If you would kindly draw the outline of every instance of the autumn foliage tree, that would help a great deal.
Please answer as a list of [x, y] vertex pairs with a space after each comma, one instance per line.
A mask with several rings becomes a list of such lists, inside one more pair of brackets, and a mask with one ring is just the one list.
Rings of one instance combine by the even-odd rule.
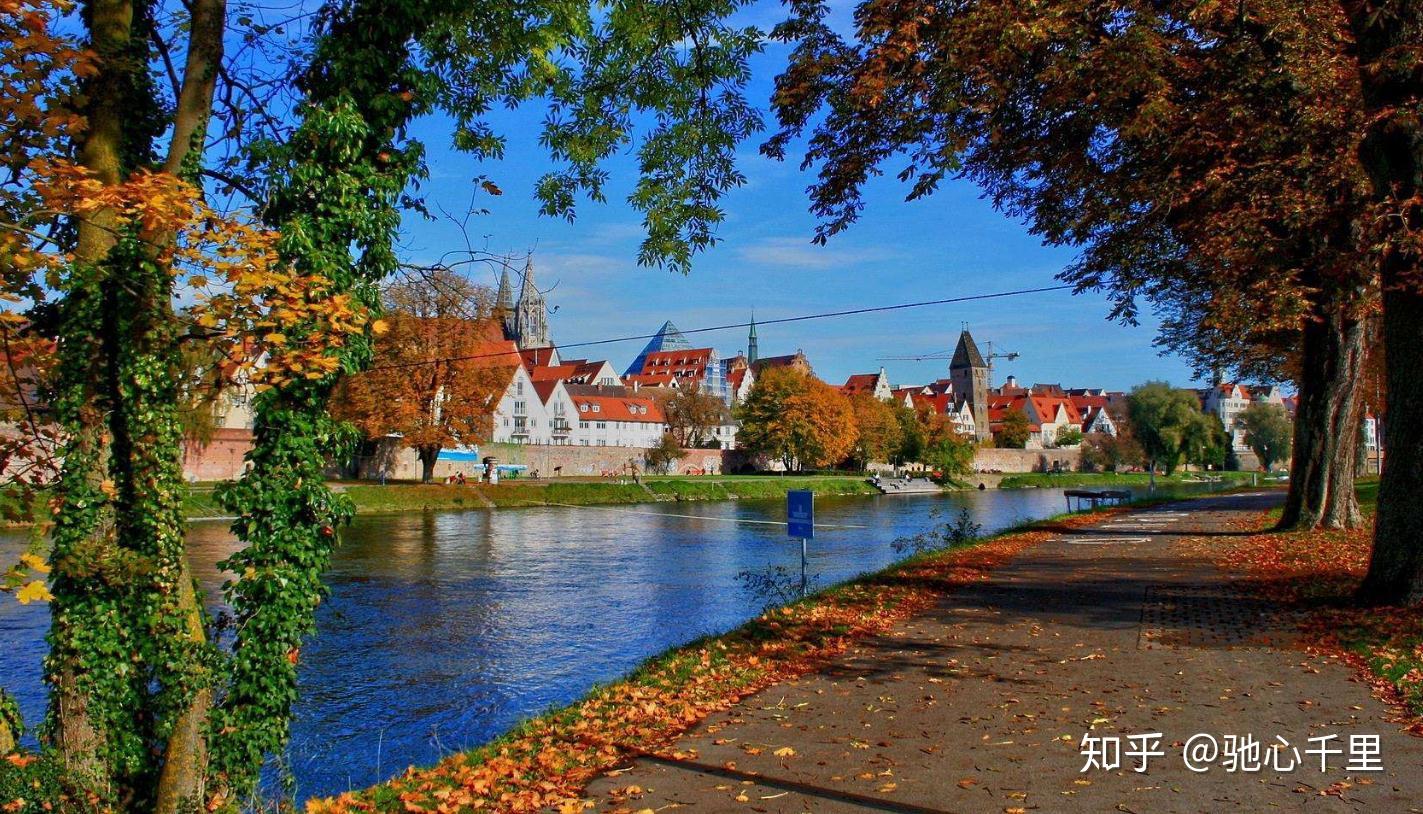
[[[1, 2], [0, 131], [0, 247], [9, 329], [25, 323], [56, 348], [48, 379], [62, 469], [52, 485], [53, 541], [49, 562], [25, 560], [5, 573], [32, 597], [51, 596], [50, 715], [38, 755], [5, 762], [5, 772], [24, 771], [19, 787], [50, 783], [20, 804], [68, 810], [89, 801], [114, 811], [232, 810], [248, 805], [265, 761], [286, 744], [302, 643], [324, 594], [321, 578], [351, 505], [321, 482], [327, 459], [346, 450], [350, 435], [325, 412], [339, 375], [367, 367], [378, 283], [395, 271], [401, 211], [421, 205], [409, 192], [424, 172], [424, 147], [407, 135], [409, 122], [443, 104], [456, 121], [455, 144], [483, 158], [499, 153], [503, 144], [481, 118], [491, 105], [540, 98], [554, 108], [542, 141], [560, 164], [536, 189], [547, 213], [571, 218], [577, 196], [602, 197], [600, 162], [634, 142], [634, 122], [647, 128], [639, 148], [643, 178], [630, 203], [645, 214], [648, 234], [640, 259], [685, 270], [692, 254], [712, 243], [719, 195], [742, 180], [731, 165], [735, 145], [757, 122], [739, 92], [759, 35], [721, 22], [736, 4], [604, 14], [592, 5], [502, 4], [498, 10], [433, 0], [331, 3], [289, 22], [310, 25], [270, 80], [271, 98], [254, 98], [225, 49], [230, 40], [250, 47], [281, 26], [257, 26], [219, 0], [173, 4], [96, 0], [77, 10], [59, 0]], [[222, 566], [236, 576], [224, 590], [234, 637], [217, 647], [186, 563], [181, 466], [183, 380], [179, 350], [188, 340], [213, 343], [258, 381], [254, 444], [245, 478], [218, 491], [241, 545]], [[15, 743], [12, 705], [0, 698], [0, 743]], [[240, 189], [254, 209], [226, 212], [212, 202]], [[176, 302], [197, 303], [180, 316]]]
[[974, 439], [959, 433], [956, 423], [948, 416], [936, 412], [924, 405], [917, 412], [923, 438], [923, 445], [918, 459], [944, 480], [952, 480], [957, 477], [969, 474], [972, 470], [973, 458], [978, 445]]
[[736, 413], [742, 424], [738, 433], [738, 445], [750, 452], [768, 456], [781, 462], [787, 470], [798, 471], [808, 467], [821, 467], [833, 465], [845, 459], [852, 451], [856, 438], [854, 415], [849, 400], [837, 389], [804, 372], [789, 368], [768, 368], [758, 377]]
[[1010, 409], [1003, 418], [999, 428], [994, 434], [995, 445], [999, 447], [1021, 449], [1025, 447], [1031, 436], [1031, 425], [1026, 414], [1022, 410]]
[[848, 398], [855, 425], [856, 440], [850, 457], [856, 466], [863, 469], [873, 462], [888, 463], [899, 457], [904, 449], [904, 430], [892, 405], [865, 393], [858, 393]]
[[714, 432], [722, 423], [727, 410], [725, 403], [720, 398], [702, 391], [697, 383], [689, 383], [676, 388], [661, 388], [656, 397], [665, 417], [667, 428], [681, 448], [696, 448], [715, 441]]
[[422, 467], [421, 480], [429, 483], [440, 451], [451, 446], [484, 444], [492, 437], [494, 409], [512, 377], [518, 357], [502, 338], [502, 328], [492, 311], [492, 293], [441, 267], [409, 277], [388, 287], [383, 296], [385, 316], [375, 340], [373, 366], [344, 380], [333, 399], [333, 414], [356, 425], [368, 439], [399, 435], [401, 445], [416, 450]]
[[[904, 157], [899, 175], [915, 198], [930, 195], [946, 177], [965, 176], [982, 185], [996, 205], [1024, 219], [1050, 242], [1082, 247], [1081, 259], [1061, 275], [1082, 289], [1106, 289], [1115, 300], [1114, 317], [1134, 319], [1139, 297], [1168, 308], [1189, 301], [1179, 324], [1220, 337], [1244, 337], [1244, 345], [1297, 341], [1300, 398], [1287, 526], [1348, 526], [1360, 521], [1351, 483], [1359, 412], [1356, 382], [1368, 320], [1378, 307], [1381, 277], [1386, 333], [1389, 301], [1414, 326], [1405, 295], [1417, 297], [1418, 125], [1418, 6], [1404, 0], [1305, 5], [1277, 0], [1231, 3], [1071, 0], [1034, 4], [995, 0], [948, 4], [867, 0], [858, 4], [853, 38], [841, 38], [827, 23], [827, 3], [806, 1], [777, 33], [797, 46], [789, 68], [778, 81], [775, 104], [783, 128], [765, 148], [778, 157], [809, 130], [806, 164], [820, 167], [811, 202], [824, 239], [852, 223], [861, 209], [860, 188], [885, 163]], [[1406, 462], [1391, 477], [1417, 477], [1423, 466]], [[1392, 323], [1406, 345], [1411, 330]], [[1391, 520], [1380, 522], [1381, 544]]]

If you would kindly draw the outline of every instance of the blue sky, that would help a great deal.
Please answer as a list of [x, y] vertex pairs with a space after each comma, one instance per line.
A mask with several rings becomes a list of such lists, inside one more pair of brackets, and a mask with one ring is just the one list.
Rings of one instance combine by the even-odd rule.
[[[859, 223], [821, 247], [810, 243], [814, 228], [804, 191], [811, 178], [792, 162], [780, 163], [759, 156], [759, 139], [742, 147], [739, 162], [750, 183], [726, 197], [719, 245], [696, 259], [690, 276], [636, 265], [641, 217], [622, 202], [635, 181], [635, 164], [626, 156], [612, 162], [607, 204], [582, 203], [575, 223], [538, 216], [532, 183], [551, 166], [536, 142], [541, 111], [533, 107], [494, 120], [509, 141], [506, 159], [481, 165], [450, 149], [443, 121], [424, 122], [417, 133], [428, 143], [431, 177], [422, 191], [430, 204], [458, 214], [470, 208], [474, 176], [485, 173], [505, 191], [500, 198], [478, 197], [490, 213], [471, 217], [465, 230], [445, 219], [408, 223], [403, 254], [416, 262], [428, 262], [465, 245], [466, 235], [478, 248], [522, 254], [533, 249], [538, 282], [548, 295], [552, 339], [561, 344], [654, 332], [667, 318], [683, 329], [747, 321], [753, 308], [758, 319], [1052, 285], [1054, 275], [1073, 258], [1070, 250], [1044, 247], [1019, 224], [994, 211], [970, 182], [949, 182], [927, 201], [904, 202], [905, 189], [892, 178], [877, 180], [866, 189], [867, 207]], [[1147, 379], [1166, 379], [1183, 386], [1192, 376], [1180, 359], [1160, 357], [1152, 345], [1155, 321], [1128, 328], [1107, 321], [1104, 298], [1061, 291], [998, 300], [764, 327], [758, 331], [762, 356], [805, 350], [820, 377], [836, 384], [852, 373], [876, 371], [883, 363], [895, 385], [921, 383], [946, 375], [946, 361], [880, 361], [880, 357], [918, 355], [951, 349], [964, 322], [979, 341], [1022, 356], [994, 367], [995, 384], [1011, 373], [1021, 380], [1126, 389]], [[786, 57], [785, 47], [773, 42], [755, 62], [750, 98], [765, 110], [773, 76]], [[630, 342], [568, 353], [609, 359], [621, 371], [643, 344]], [[745, 348], [745, 331], [730, 331], [692, 339], [729, 356]], [[493, 272], [479, 271], [475, 279], [493, 285]]]

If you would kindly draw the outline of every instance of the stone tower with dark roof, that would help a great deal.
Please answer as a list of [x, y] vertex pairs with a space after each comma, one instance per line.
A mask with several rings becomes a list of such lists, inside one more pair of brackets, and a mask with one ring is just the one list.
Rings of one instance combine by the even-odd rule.
[[969, 331], [965, 329], [961, 334], [949, 366], [950, 378], [955, 396], [968, 402], [975, 423], [977, 439], [981, 442], [989, 438], [988, 392], [989, 388], [989, 367]]

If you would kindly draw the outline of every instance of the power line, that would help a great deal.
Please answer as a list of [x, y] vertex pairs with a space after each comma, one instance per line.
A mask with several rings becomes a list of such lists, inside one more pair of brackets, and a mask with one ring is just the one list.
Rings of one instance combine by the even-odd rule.
[[[1064, 284], [1051, 286], [897, 304], [808, 314], [760, 321], [755, 323], [758, 327], [864, 314], [888, 312], [908, 309], [994, 299], [1073, 289], [1073, 285]], [[368, 368], [371, 372], [384, 370], [403, 369], [433, 364], [517, 355], [521, 352], [513, 350], [387, 364]], [[572, 343], [557, 346], [559, 350], [597, 346], [655, 338], [658, 334], [654, 333]], [[749, 327], [752, 322], [727, 324], [679, 331], [684, 335], [707, 333]]]

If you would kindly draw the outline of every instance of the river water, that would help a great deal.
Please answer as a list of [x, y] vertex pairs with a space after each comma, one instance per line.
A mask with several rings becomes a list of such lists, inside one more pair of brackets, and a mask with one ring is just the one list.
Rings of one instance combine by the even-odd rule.
[[[783, 566], [799, 571], [799, 545], [786, 539], [784, 526], [745, 522], [784, 520], [783, 501], [747, 501], [451, 512], [359, 517], [345, 533], [327, 580], [332, 596], [318, 612], [318, 633], [302, 651], [300, 691], [289, 759], [299, 798], [367, 786], [402, 770], [486, 742], [529, 716], [577, 698], [593, 685], [625, 674], [649, 656], [706, 634], [723, 632], [756, 615], [765, 603], [738, 580], [739, 572]], [[968, 509], [987, 532], [1064, 510], [1061, 490], [1031, 489], [920, 496], [817, 498], [817, 537], [809, 546], [809, 575], [821, 587], [886, 565], [897, 559], [892, 542]], [[45, 704], [40, 669], [48, 618], [44, 605], [23, 606], [0, 596], [0, 685], [17, 697], [27, 722], [40, 721]], [[212, 600], [224, 579], [215, 567], [235, 546], [223, 523], [199, 523], [189, 535], [194, 570]], [[22, 533], [0, 537], [0, 563], [12, 562], [26, 544]]]

